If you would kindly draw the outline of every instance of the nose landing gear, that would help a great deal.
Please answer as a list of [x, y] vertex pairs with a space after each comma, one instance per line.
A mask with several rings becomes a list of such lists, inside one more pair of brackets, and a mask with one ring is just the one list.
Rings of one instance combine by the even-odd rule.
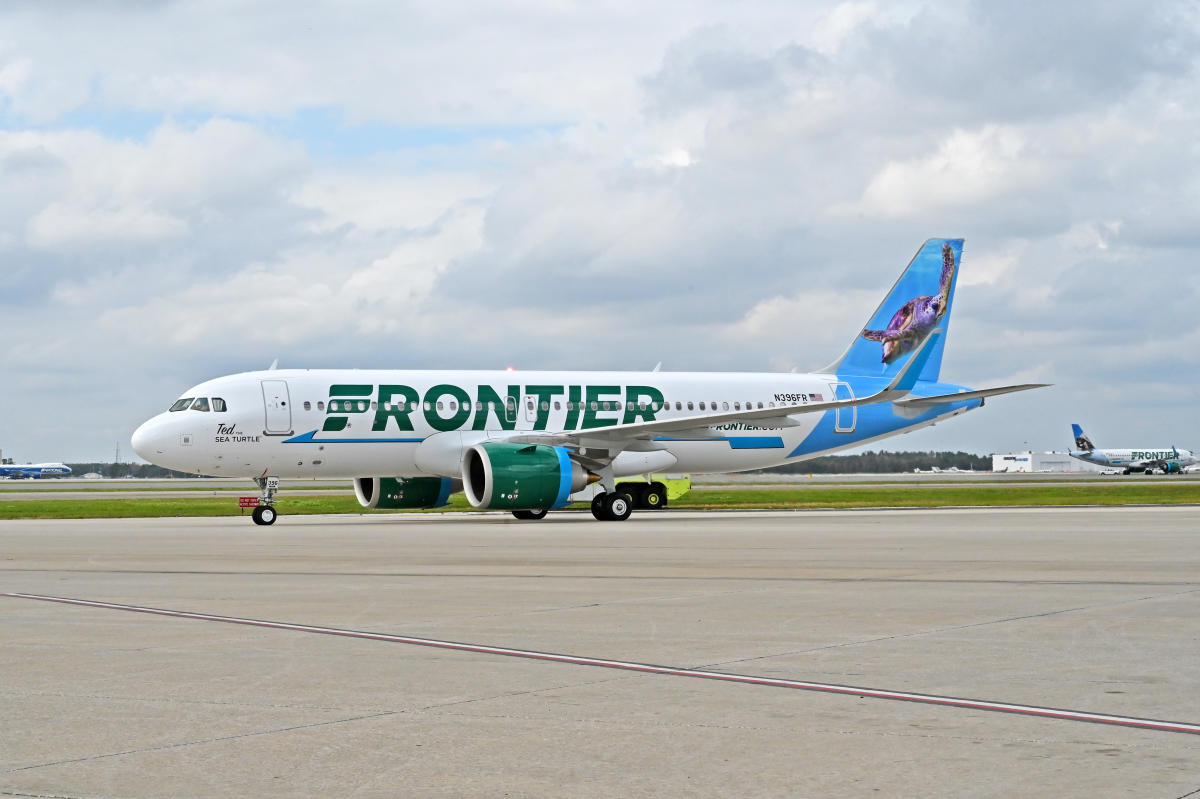
[[278, 516], [272, 505], [259, 505], [252, 510], [252, 518], [255, 524], [260, 525], [272, 525]]
[[252, 512], [252, 519], [256, 525], [271, 525], [276, 521], [278, 514], [274, 507], [275, 495], [278, 491], [279, 477], [264, 477], [254, 478], [260, 489], [260, 503]]

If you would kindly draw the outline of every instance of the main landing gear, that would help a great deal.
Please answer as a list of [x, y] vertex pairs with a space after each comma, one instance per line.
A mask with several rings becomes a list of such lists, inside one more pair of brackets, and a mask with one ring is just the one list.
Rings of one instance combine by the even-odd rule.
[[633, 503], [628, 494], [623, 491], [617, 491], [597, 494], [592, 500], [591, 505], [592, 514], [597, 520], [606, 521], [624, 521], [632, 514]]
[[271, 525], [276, 521], [278, 514], [274, 507], [275, 495], [278, 491], [279, 477], [260, 477], [254, 479], [260, 489], [260, 504], [252, 510], [252, 519], [256, 525]]
[[667, 506], [667, 496], [666, 487], [661, 483], [626, 482], [617, 484], [615, 491], [600, 493], [593, 498], [591, 505], [592, 514], [597, 519], [603, 521], [623, 521], [631, 515], [633, 509], [660, 510]]

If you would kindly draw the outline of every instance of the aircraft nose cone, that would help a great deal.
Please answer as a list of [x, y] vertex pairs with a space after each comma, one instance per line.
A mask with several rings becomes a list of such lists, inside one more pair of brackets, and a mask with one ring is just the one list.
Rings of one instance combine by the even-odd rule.
[[135, 453], [144, 460], [153, 463], [155, 454], [162, 454], [155, 449], [155, 436], [153, 432], [153, 419], [139, 426], [132, 435], [131, 440], [132, 447]]

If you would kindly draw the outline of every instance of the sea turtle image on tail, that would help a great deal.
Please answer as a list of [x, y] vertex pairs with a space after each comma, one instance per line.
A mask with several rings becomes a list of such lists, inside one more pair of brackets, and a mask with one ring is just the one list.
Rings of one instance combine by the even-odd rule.
[[889, 363], [911, 350], [931, 331], [944, 315], [949, 303], [949, 295], [956, 266], [953, 252], [949, 244], [944, 244], [942, 250], [943, 263], [940, 281], [940, 291], [937, 295], [917, 297], [906, 302], [893, 316], [885, 330], [864, 329], [860, 335], [865, 339], [882, 342], [882, 362]]

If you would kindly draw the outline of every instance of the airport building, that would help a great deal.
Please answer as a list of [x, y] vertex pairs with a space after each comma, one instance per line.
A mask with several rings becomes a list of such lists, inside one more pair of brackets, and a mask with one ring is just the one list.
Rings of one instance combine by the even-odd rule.
[[1025, 451], [1013, 453], [992, 455], [992, 471], [997, 473], [1010, 472], [1056, 472], [1099, 473], [1103, 471], [1102, 467], [1071, 457], [1068, 453], [1055, 451], [1041, 452]]

